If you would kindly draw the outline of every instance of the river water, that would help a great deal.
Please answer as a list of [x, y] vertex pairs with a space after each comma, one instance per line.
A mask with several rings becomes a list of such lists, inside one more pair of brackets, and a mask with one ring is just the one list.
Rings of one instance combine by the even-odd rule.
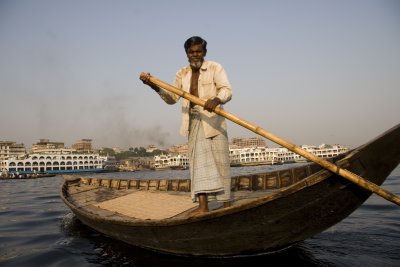
[[[388, 266], [400, 267], [400, 207], [374, 194], [356, 211], [340, 223], [313, 237], [281, 252], [267, 255], [226, 259], [185, 258], [151, 252], [110, 239], [89, 229], [80, 223], [60, 199], [59, 191], [63, 178], [59, 176], [27, 180], [0, 180], [0, 266], [43, 266], [131, 266], [144, 267], [161, 266], [165, 267], [174, 266], [204, 267], [223, 266], [359, 266], [367, 267]], [[174, 177], [187, 178], [187, 171], [140, 171], [132, 173], [123, 173], [101, 174], [106, 176], [143, 178], [158, 177]], [[384, 188], [400, 196], [400, 166], [398, 166], [383, 184]], [[240, 168], [232, 168], [233, 175], [241, 173], [249, 173], [263, 169], [286, 168], [290, 166], [282, 165], [278, 166], [264, 166]]]

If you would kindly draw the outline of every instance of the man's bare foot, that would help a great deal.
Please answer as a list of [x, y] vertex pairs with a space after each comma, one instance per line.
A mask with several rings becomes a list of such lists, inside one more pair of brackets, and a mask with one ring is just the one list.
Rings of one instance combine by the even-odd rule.
[[210, 210], [206, 209], [203, 209], [199, 207], [194, 210], [190, 212], [186, 215], [186, 218], [190, 218], [202, 215], [203, 214], [208, 212]]

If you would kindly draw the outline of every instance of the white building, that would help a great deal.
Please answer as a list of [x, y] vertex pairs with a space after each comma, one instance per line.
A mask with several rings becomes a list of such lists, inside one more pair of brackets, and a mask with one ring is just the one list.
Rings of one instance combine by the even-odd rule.
[[103, 161], [99, 155], [100, 154], [67, 154], [69, 155], [61, 154], [32, 154], [27, 157], [22, 159], [15, 158], [11, 158], [4, 160], [0, 160], [0, 170], [12, 173], [18, 172], [21, 173], [32, 173], [36, 172], [41, 173], [61, 173], [76, 172], [95, 171], [99, 171], [103, 169]]
[[15, 157], [19, 158], [20, 157], [24, 157], [26, 154], [26, 149], [24, 144], [17, 144], [16, 142], [10, 141], [0, 141], [0, 160], [4, 160], [9, 158], [11, 157]]

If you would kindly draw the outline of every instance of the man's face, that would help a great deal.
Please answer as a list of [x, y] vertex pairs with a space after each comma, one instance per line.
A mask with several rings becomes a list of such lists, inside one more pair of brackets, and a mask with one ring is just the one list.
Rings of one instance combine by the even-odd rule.
[[200, 69], [201, 66], [204, 60], [205, 55], [206, 57], [206, 52], [201, 44], [197, 44], [192, 46], [188, 49], [187, 54], [188, 60], [190, 64], [193, 69]]

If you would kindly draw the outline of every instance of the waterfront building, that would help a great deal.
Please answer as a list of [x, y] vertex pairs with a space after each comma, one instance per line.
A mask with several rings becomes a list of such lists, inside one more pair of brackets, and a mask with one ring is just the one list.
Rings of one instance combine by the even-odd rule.
[[251, 137], [253, 138], [233, 138], [231, 142], [231, 145], [235, 145], [242, 148], [249, 147], [267, 147], [266, 142], [264, 139], [256, 137]]
[[187, 144], [183, 144], [172, 146], [166, 150], [169, 151], [167, 152], [174, 154], [186, 154], [188, 150], [188, 144], [186, 143]]
[[159, 150], [158, 149], [157, 147], [153, 145], [149, 145], [146, 149], [146, 150], [147, 153], [151, 153], [155, 151], [155, 150]]
[[19, 144], [13, 141], [0, 141], [0, 160], [4, 160], [9, 158], [12, 157], [18, 158], [23, 157], [26, 155], [26, 149], [24, 144]]
[[92, 152], [92, 139], [82, 139], [77, 141], [76, 142], [76, 143], [72, 144], [71, 148], [76, 150], [76, 151], [84, 153], [84, 152], [88, 153]]
[[[230, 145], [229, 150], [230, 162], [231, 166], [247, 166], [268, 164], [273, 165], [278, 164], [300, 162], [307, 162], [304, 158], [297, 154], [283, 147], [269, 148], [264, 146], [250, 147], [240, 147], [236, 145]], [[154, 156], [154, 169], [158, 170], [163, 169], [180, 168], [185, 169], [189, 167], [189, 161], [186, 154], [179, 154], [175, 155], [169, 154], [162, 154], [160, 155]], [[321, 158], [331, 158], [347, 152], [349, 150], [347, 147], [339, 145], [329, 145], [323, 144], [319, 146], [312, 146], [306, 145], [300, 146], [305, 150]]]

